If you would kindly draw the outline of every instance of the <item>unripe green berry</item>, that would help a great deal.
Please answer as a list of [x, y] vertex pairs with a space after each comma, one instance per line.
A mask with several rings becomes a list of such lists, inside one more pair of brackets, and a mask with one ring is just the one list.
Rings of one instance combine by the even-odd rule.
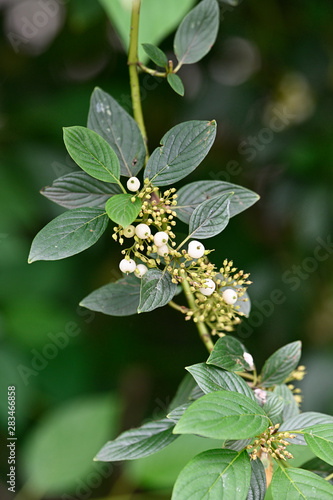
[[130, 225], [126, 227], [123, 229], [124, 236], [127, 238], [130, 238], [134, 236], [135, 234], [135, 227], [132, 225]]

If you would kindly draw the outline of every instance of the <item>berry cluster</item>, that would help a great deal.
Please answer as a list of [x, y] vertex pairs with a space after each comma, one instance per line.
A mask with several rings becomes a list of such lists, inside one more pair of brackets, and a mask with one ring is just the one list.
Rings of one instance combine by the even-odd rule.
[[145, 179], [143, 188], [139, 191], [141, 183], [135, 176], [126, 181], [128, 190], [137, 193], [133, 197], [133, 202], [137, 198], [142, 200], [141, 210], [136, 220], [127, 227], [115, 226], [113, 238], [123, 246], [125, 240], [133, 239], [132, 245], [122, 250], [124, 257], [120, 262], [119, 267], [122, 272], [126, 274], [132, 273], [139, 278], [143, 277], [150, 268], [157, 268], [161, 266], [170, 274], [173, 283], [180, 284], [186, 279], [195, 298], [195, 307], [190, 309], [186, 307], [179, 307], [186, 316], [186, 320], [193, 319], [194, 322], [205, 322], [210, 328], [212, 334], [224, 335], [224, 331], [232, 331], [234, 326], [240, 322], [240, 316], [244, 315], [240, 307], [240, 302], [248, 300], [243, 297], [247, 288], [243, 286], [251, 283], [248, 279], [249, 275], [235, 268], [232, 261], [225, 260], [222, 267], [217, 271], [215, 265], [209, 261], [208, 256], [211, 250], [206, 250], [204, 245], [200, 241], [192, 240], [187, 245], [187, 249], [183, 248], [189, 237], [177, 246], [173, 229], [176, 224], [174, 219], [177, 215], [175, 208], [177, 204], [176, 188], [171, 188], [161, 193], [158, 187], [153, 186], [149, 180]]

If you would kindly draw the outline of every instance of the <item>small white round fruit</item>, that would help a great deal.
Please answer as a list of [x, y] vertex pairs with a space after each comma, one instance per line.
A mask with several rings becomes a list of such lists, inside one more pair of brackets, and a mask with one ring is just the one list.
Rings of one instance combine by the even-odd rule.
[[253, 370], [254, 368], [254, 362], [253, 358], [251, 354], [247, 352], [244, 352], [243, 355], [243, 357], [245, 361], [249, 366], [250, 368], [248, 369]]
[[208, 296], [212, 295], [215, 290], [216, 286], [213, 280], [209, 279], [206, 279], [204, 283], [206, 286], [206, 288], [199, 288], [199, 290], [203, 295]]
[[143, 264], [138, 264], [134, 272], [135, 276], [139, 277], [137, 278], [142, 278], [146, 273], [148, 270], [147, 266], [146, 266]]
[[222, 294], [223, 299], [226, 304], [231, 305], [235, 304], [238, 298], [236, 291], [232, 289], [225, 289]]
[[168, 234], [162, 231], [158, 232], [154, 235], [154, 243], [156, 246], [157, 247], [161, 247], [167, 243], [169, 238]]
[[191, 258], [197, 259], [202, 257], [204, 255], [205, 249], [204, 245], [201, 242], [194, 240], [190, 242], [188, 246], [188, 254], [189, 254]]
[[167, 245], [164, 245], [157, 247], [157, 254], [161, 256], [165, 256], [169, 254], [169, 249]]
[[127, 274], [130, 273], [134, 272], [137, 266], [136, 265], [135, 261], [132, 259], [122, 259], [119, 264], [119, 267], [122, 272]]
[[138, 191], [140, 187], [141, 184], [139, 179], [136, 177], [132, 177], [128, 179], [127, 183], [127, 187], [129, 191], [134, 192]]
[[151, 231], [149, 226], [147, 224], [141, 223], [136, 226], [135, 231], [136, 235], [141, 239], [147, 239], [151, 235]]
[[124, 236], [127, 238], [130, 238], [134, 236], [135, 234], [135, 227], [132, 225], [130, 225], [126, 227], [123, 229]]

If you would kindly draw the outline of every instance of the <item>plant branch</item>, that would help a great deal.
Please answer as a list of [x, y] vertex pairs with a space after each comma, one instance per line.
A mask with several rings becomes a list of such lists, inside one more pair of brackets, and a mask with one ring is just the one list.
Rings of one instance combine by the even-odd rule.
[[146, 161], [148, 158], [148, 149], [147, 145], [148, 143], [146, 130], [143, 115], [141, 102], [141, 98], [139, 80], [137, 68], [138, 60], [138, 45], [139, 23], [141, 0], [132, 0], [132, 5], [131, 26], [128, 59], [131, 93], [133, 112], [134, 118], [139, 127], [145, 143], [146, 151]]
[[[198, 330], [200, 337], [205, 345], [209, 352], [209, 353], [214, 349], [214, 344], [211, 339], [211, 337], [205, 323], [198, 320], [195, 324]], [[186, 298], [191, 309], [195, 310], [196, 306], [194, 296], [190, 288], [190, 286], [186, 278], [186, 274], [187, 273], [183, 272], [182, 288], [183, 288]]]

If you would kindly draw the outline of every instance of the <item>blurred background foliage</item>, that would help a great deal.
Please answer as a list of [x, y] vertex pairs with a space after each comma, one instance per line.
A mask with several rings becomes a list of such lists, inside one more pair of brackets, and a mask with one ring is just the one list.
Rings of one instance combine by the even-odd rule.
[[[193, 326], [169, 308], [124, 319], [94, 314], [78, 307], [78, 302], [92, 290], [118, 277], [119, 249], [108, 234], [91, 249], [66, 261], [27, 263], [28, 250], [35, 233], [63, 210], [42, 197], [38, 191], [57, 177], [76, 170], [62, 143], [62, 126], [86, 125], [90, 94], [98, 84], [130, 111], [130, 102], [126, 58], [121, 41], [101, 5], [106, 7], [115, 24], [121, 22], [128, 0], [0, 0], [3, 37], [0, 46], [1, 75], [0, 80], [1, 178], [0, 217], [0, 344], [0, 440], [1, 499], [13, 498], [7, 490], [6, 397], [7, 385], [17, 385], [17, 487], [19, 500], [90, 498], [155, 499], [170, 498], [171, 486], [184, 462], [199, 451], [213, 445], [205, 440], [184, 436], [156, 456], [128, 464], [113, 465], [93, 463], [92, 458], [104, 442], [125, 429], [164, 413], [187, 365], [205, 360], [206, 354]], [[252, 189], [262, 196], [258, 204], [231, 221], [224, 233], [213, 241], [215, 263], [232, 258], [236, 266], [252, 273], [252, 314], [237, 334], [244, 341], [260, 368], [265, 358], [281, 345], [301, 338], [308, 375], [301, 385], [304, 395], [303, 410], [333, 412], [332, 380], [333, 296], [332, 268], [333, 74], [332, 1], [267, 0], [264, 6], [254, 0], [246, 0], [235, 6], [221, 2], [221, 27], [217, 43], [204, 61], [181, 69], [186, 92], [183, 99], [173, 93], [166, 83], [146, 75], [141, 77], [143, 105], [152, 150], [171, 126], [188, 119], [217, 119], [218, 135], [213, 150], [189, 180], [226, 180]], [[160, 43], [172, 58], [172, 29], [195, 1], [183, 2], [167, 2], [144, 22], [146, 33], [156, 38], [141, 40]], [[271, 293], [279, 289], [280, 303], [275, 305]], [[320, 262], [315, 256], [318, 245], [322, 246]]]

